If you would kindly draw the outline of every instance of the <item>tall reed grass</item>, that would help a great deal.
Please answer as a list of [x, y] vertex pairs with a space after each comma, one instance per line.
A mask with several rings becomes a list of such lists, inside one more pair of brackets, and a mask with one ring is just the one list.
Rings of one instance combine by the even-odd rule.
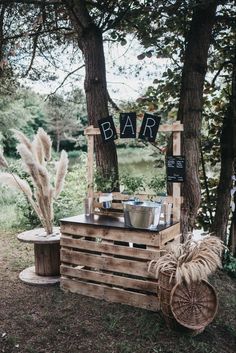
[[0, 166], [6, 170], [6, 171], [0, 173], [0, 183], [5, 184], [22, 192], [38, 217], [47, 234], [51, 234], [53, 230], [53, 219], [54, 221], [53, 204], [54, 200], [58, 198], [63, 188], [65, 178], [68, 168], [68, 162], [67, 153], [64, 151], [61, 152], [60, 158], [56, 168], [55, 179], [55, 183], [51, 179], [47, 167], [48, 167], [48, 163], [51, 159], [51, 154], [52, 142], [49, 135], [40, 127], [31, 142], [21, 131], [14, 130], [15, 137], [18, 141], [17, 150], [21, 158], [25, 170], [31, 179], [33, 187], [31, 187], [27, 181], [21, 178], [16, 174], [9, 171], [9, 166], [2, 152], [0, 152]]

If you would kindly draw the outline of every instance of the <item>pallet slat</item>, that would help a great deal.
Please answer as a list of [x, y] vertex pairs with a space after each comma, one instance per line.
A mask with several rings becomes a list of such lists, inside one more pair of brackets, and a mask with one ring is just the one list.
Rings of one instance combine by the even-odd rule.
[[171, 227], [163, 230], [159, 232], [160, 236], [160, 247], [161, 247], [167, 243], [175, 238], [175, 236], [180, 234], [180, 223], [176, 223]]
[[130, 229], [125, 229], [113, 228], [98, 226], [94, 227], [93, 225], [86, 225], [78, 224], [70, 222], [71, 223], [61, 223], [61, 233], [84, 236], [95, 238], [99, 237], [103, 239], [113, 240], [118, 241], [125, 241], [138, 244], [143, 244], [152, 246], [159, 247], [160, 241], [160, 236], [158, 232], [145, 232], [137, 230]]
[[78, 239], [71, 238], [70, 236], [66, 236], [62, 233], [60, 243], [62, 247], [67, 247], [77, 249], [81, 249], [85, 250], [111, 254], [123, 256], [130, 257], [138, 258], [147, 260], [158, 259], [160, 256], [160, 252], [159, 248], [154, 248], [151, 250], [142, 249], [136, 248], [132, 248], [127, 246], [123, 246], [106, 243], [106, 244], [94, 241], [89, 241], [82, 238]]
[[68, 276], [77, 278], [81, 280], [85, 280], [90, 281], [103, 283], [125, 288], [129, 288], [152, 293], [156, 294], [158, 285], [156, 280], [151, 280], [153, 281], [147, 280], [135, 279], [102, 272], [87, 270], [83, 268], [74, 268], [67, 265], [61, 265], [61, 274], [64, 276]]
[[156, 295], [147, 295], [124, 290], [117, 288], [113, 288], [103, 285], [101, 285], [74, 280], [62, 277], [61, 280], [61, 288], [64, 290], [68, 290], [71, 292], [99, 299], [103, 299], [107, 301], [112, 302], [120, 303], [142, 308], [149, 310], [155, 311], [159, 310], [159, 303], [158, 299]]
[[109, 256], [104, 257], [99, 255], [91, 254], [87, 254], [82, 252], [70, 250], [62, 248], [61, 251], [61, 263], [68, 263], [77, 265], [86, 266], [93, 268], [96, 268], [100, 270], [104, 270], [111, 271], [139, 276], [147, 278], [153, 278], [153, 275], [147, 271], [148, 267], [148, 264], [145, 260], [144, 262], [138, 261], [129, 260], [121, 258], [117, 258]]

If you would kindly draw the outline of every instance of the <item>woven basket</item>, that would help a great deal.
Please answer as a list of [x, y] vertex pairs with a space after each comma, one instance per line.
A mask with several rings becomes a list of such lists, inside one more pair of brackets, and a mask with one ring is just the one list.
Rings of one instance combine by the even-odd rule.
[[201, 282], [193, 282], [188, 286], [184, 284], [174, 286], [171, 292], [170, 299], [170, 308], [173, 315], [177, 322], [188, 329], [202, 331], [214, 318], [218, 308], [218, 301], [216, 293], [213, 287], [206, 281], [202, 280]]
[[160, 308], [162, 312], [167, 325], [171, 328], [175, 328], [177, 324], [178, 325], [172, 313], [170, 305], [171, 292], [176, 283], [175, 278], [175, 276], [170, 272], [160, 272], [159, 275], [158, 280], [159, 288], [159, 292]]
[[[160, 308], [163, 314], [166, 323], [169, 328], [180, 330], [189, 335], [194, 336], [202, 332], [209, 323], [213, 320], [218, 308], [218, 303], [216, 294], [214, 289], [208, 282], [204, 281], [197, 283], [192, 282], [189, 286], [183, 284], [177, 285], [176, 283], [175, 276], [170, 272], [160, 272], [158, 280], [159, 290]], [[203, 309], [199, 309], [198, 306], [203, 306]], [[185, 299], [181, 298], [182, 294]], [[197, 307], [198, 309], [198, 315], [197, 312]]]

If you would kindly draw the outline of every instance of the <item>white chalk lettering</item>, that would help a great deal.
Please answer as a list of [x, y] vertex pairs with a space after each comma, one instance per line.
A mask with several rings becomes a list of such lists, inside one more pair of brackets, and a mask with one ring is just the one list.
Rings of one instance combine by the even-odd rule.
[[[104, 139], [107, 140], [111, 139], [113, 136], [113, 131], [111, 127], [111, 123], [107, 121], [107, 122], [102, 123], [101, 125], [104, 135]], [[105, 126], [106, 124], [107, 128]]]
[[[153, 138], [152, 131], [152, 129], [150, 129], [156, 125], [156, 121], [152, 118], [147, 118], [143, 133], [144, 136], [146, 136], [146, 129], [149, 129], [150, 133], [150, 138]], [[149, 126], [149, 121], [153, 123], [154, 124], [150, 124]]]
[[125, 129], [130, 127], [132, 131], [133, 136], [135, 134], [131, 119], [130, 118], [128, 115], [123, 129], [121, 134], [124, 135]]

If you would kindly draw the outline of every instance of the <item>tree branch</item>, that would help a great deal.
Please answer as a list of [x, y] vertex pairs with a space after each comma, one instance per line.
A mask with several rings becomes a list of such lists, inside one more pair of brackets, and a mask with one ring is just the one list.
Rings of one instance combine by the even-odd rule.
[[[69, 34], [73, 34], [76, 32], [72, 31], [72, 28], [62, 27], [57, 27], [59, 28], [55, 28], [48, 30], [43, 30], [45, 31], [27, 33], [28, 38], [29, 37], [33, 37], [37, 35], [40, 35], [54, 33], [63, 30], [68, 30], [68, 33], [64, 33], [67, 35]], [[9, 37], [5, 37], [3, 40], [3, 43], [7, 42], [11, 40], [18, 39], [23, 37], [27, 35], [26, 34], [24, 31], [23, 33]]]
[[120, 112], [121, 110], [115, 102], [114, 102], [109, 93], [107, 89], [107, 95], [108, 101], [111, 105], [114, 110], [115, 108], [115, 111]]
[[228, 63], [230, 63], [230, 61], [224, 61], [220, 66], [212, 80], [211, 84], [213, 87], [217, 78], [220, 74], [221, 72]]
[[[42, 5], [42, 1], [40, 0], [0, 0], [0, 4], [4, 4], [8, 5], [15, 4], [22, 4], [37, 5], [41, 7]], [[56, 5], [61, 5], [63, 2], [59, 0], [48, 0], [50, 1], [45, 1], [45, 6]]]
[[33, 50], [30, 63], [28, 68], [25, 74], [24, 73], [24, 77], [26, 77], [31, 69], [33, 65], [36, 54], [37, 47], [39, 36], [39, 32], [41, 32], [43, 25], [45, 21], [45, 15], [46, 17], [45, 10], [45, 0], [44, 0], [42, 6], [42, 22], [39, 23], [38, 29], [34, 38], [33, 39]]
[[51, 96], [55, 94], [63, 85], [68, 78], [69, 77], [79, 70], [85, 66], [84, 64], [82, 65], [69, 73], [66, 75], [60, 84], [53, 92], [48, 95], [47, 96], [45, 99], [45, 101]]

